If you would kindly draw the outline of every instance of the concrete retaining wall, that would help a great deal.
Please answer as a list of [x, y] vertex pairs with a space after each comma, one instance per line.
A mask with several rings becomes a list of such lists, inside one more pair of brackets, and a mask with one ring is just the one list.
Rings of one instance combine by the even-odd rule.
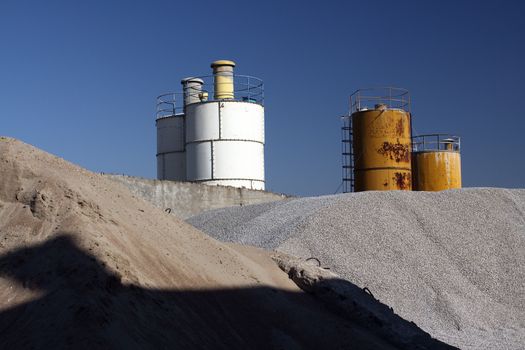
[[288, 196], [269, 192], [240, 188], [221, 186], [212, 186], [196, 183], [182, 182], [162, 180], [154, 180], [121, 175], [105, 175], [110, 178], [123, 184], [130, 189], [134, 195], [150, 202], [161, 209], [171, 208], [172, 213], [184, 219], [208, 210], [227, 207], [255, 204], [286, 199]]

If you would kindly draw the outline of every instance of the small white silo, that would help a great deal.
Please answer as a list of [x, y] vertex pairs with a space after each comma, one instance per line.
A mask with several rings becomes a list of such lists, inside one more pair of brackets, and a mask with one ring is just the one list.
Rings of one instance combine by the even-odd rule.
[[[180, 140], [183, 140], [185, 155], [185, 180], [212, 185], [220, 185], [265, 190], [264, 161], [264, 126], [263, 85], [261, 80], [253, 77], [237, 75], [233, 73], [234, 62], [223, 60], [212, 62], [213, 75], [208, 77], [193, 78], [189, 81], [183, 79], [184, 112], [182, 120], [184, 131], [183, 135], [174, 132], [168, 137], [177, 137], [177, 149], [181, 148]], [[173, 169], [169, 166], [164, 165], [163, 169]], [[181, 168], [181, 161], [176, 167]], [[212, 81], [206, 83], [207, 78]]]
[[157, 178], [161, 180], [167, 180], [186, 181], [186, 159], [184, 137], [184, 113], [176, 107], [176, 97], [181, 94], [170, 93], [162, 95], [157, 98], [157, 116], [156, 120], [157, 138]]

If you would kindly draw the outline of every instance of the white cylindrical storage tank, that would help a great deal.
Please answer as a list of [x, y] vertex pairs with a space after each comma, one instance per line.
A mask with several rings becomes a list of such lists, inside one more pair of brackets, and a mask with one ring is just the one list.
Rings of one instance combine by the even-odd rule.
[[186, 175], [188, 181], [202, 182], [211, 185], [220, 185], [265, 190], [264, 161], [264, 109], [262, 105], [253, 102], [230, 100], [218, 100], [186, 105]]
[[157, 178], [161, 180], [167, 180], [186, 181], [186, 160], [185, 147], [184, 114], [170, 115], [156, 119], [157, 137]]

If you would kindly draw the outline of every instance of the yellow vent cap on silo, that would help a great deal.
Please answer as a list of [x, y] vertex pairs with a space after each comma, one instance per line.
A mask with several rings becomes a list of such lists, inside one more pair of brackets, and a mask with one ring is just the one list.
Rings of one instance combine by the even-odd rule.
[[213, 68], [214, 80], [214, 99], [234, 99], [234, 86], [233, 69], [235, 66], [235, 62], [228, 60], [219, 60], [212, 62], [211, 67]]
[[218, 60], [211, 63], [211, 68], [214, 68], [222, 66], [226, 66], [235, 67], [236, 65], [234, 61], [228, 60]]

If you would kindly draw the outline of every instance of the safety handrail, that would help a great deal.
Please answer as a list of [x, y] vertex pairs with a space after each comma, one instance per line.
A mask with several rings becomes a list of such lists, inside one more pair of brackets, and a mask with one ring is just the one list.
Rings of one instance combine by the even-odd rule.
[[[263, 105], [264, 103], [264, 84], [261, 79], [253, 76], [234, 74], [233, 79], [234, 90], [233, 92], [234, 96], [232, 100], [241, 101], [247, 101], [257, 103]], [[208, 93], [207, 94], [208, 101], [215, 101], [214, 95], [215, 93], [215, 87], [224, 84], [230, 85], [231, 83], [227, 81], [219, 82], [215, 82], [215, 75], [208, 75], [204, 76], [192, 77], [192, 79], [201, 79], [203, 82], [201, 89], [201, 91], [193, 89], [196, 92], [190, 92], [188, 96], [197, 97], [201, 97], [198, 95], [202, 92]]]
[[459, 152], [461, 147], [460, 142], [460, 137], [455, 135], [439, 133], [437, 134], [431, 134], [419, 135], [412, 137], [412, 148], [413, 152], [436, 151], [450, 151]]
[[176, 92], [170, 92], [158, 96], [156, 100], [156, 119], [158, 119], [177, 115], [183, 113], [183, 97], [182, 93]]
[[[223, 81], [215, 82], [215, 75], [207, 75], [205, 76], [192, 77], [192, 80], [201, 80], [203, 84], [196, 87], [194, 85], [185, 91], [181, 92], [169, 92], [158, 96], [156, 102], [156, 119], [177, 115], [184, 113], [184, 99], [185, 97], [195, 101], [215, 101], [224, 99], [215, 99], [215, 87], [224, 84], [231, 85], [231, 82]], [[245, 75], [233, 74], [233, 98], [228, 100], [248, 102], [264, 105], [264, 85], [262, 80], [256, 77]]]
[[350, 95], [350, 114], [359, 111], [371, 109], [374, 109], [376, 105], [384, 105], [390, 109], [401, 109], [410, 112], [410, 96], [408, 90], [401, 88], [386, 86], [388, 87], [376, 87], [359, 89]]

